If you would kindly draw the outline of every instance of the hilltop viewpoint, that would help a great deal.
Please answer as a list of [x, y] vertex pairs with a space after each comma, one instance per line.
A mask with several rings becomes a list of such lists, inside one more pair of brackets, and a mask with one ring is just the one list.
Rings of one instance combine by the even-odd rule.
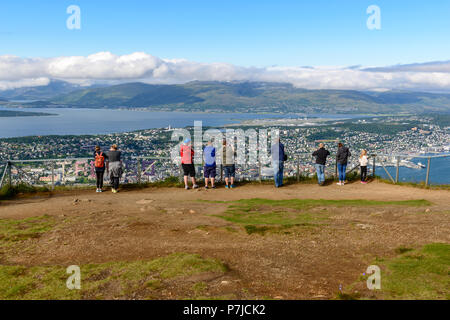
[[[450, 223], [450, 199], [448, 190], [434, 190], [395, 185], [375, 181], [365, 185], [353, 183], [340, 187], [333, 184], [322, 187], [311, 184], [293, 184], [278, 189], [266, 184], [246, 184], [230, 190], [221, 187], [215, 190], [186, 190], [174, 187], [154, 187], [124, 190], [115, 195], [110, 192], [96, 193], [91, 190], [76, 190], [41, 193], [0, 201], [0, 299], [450, 299]], [[81, 270], [80, 290], [69, 290], [65, 284], [69, 276], [65, 269], [75, 265]], [[372, 290], [367, 287], [368, 269], [373, 264], [381, 269], [381, 288]]]

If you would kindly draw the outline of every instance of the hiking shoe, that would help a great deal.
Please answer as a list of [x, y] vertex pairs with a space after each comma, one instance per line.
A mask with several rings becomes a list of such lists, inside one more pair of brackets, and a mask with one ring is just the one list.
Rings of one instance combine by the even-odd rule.
[[340, 182], [338, 182], [337, 185], [340, 185], [338, 186], [344, 185]]
[[205, 186], [205, 189], [209, 189], [209, 187], [207, 186]]
[[191, 189], [189, 187], [189, 186], [186, 185], [185, 188], [187, 190]]
[[230, 188], [235, 188], [235, 186], [233, 185], [231, 185]]
[[229, 189], [229, 185], [226, 185], [225, 188], [228, 189]]
[[193, 184], [193, 189], [197, 189], [199, 187], [196, 183], [194, 186]]
[[210, 188], [215, 189], [216, 189], [216, 186], [215, 185]]

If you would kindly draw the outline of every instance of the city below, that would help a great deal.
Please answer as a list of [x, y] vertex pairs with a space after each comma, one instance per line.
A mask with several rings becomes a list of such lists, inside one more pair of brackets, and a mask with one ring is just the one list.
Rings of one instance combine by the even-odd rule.
[[[327, 164], [327, 176], [335, 173], [334, 155], [337, 148], [337, 141], [343, 142], [353, 152], [348, 169], [357, 169], [360, 150], [365, 149], [371, 155], [376, 155], [375, 166], [382, 173], [386, 170], [382, 168], [399, 166], [423, 171], [426, 166], [426, 159], [420, 162], [411, 161], [414, 157], [427, 154], [449, 154], [450, 142], [449, 127], [441, 117], [433, 116], [374, 116], [365, 118], [329, 120], [331, 119], [301, 117], [295, 118], [259, 119], [245, 120], [238, 124], [226, 124], [219, 130], [243, 128], [244, 131], [265, 129], [269, 132], [274, 129], [280, 130], [280, 136], [289, 158], [285, 165], [285, 175], [293, 177], [301, 176], [310, 177], [315, 175], [312, 153], [319, 141], [323, 141], [332, 154]], [[102, 146], [103, 150], [108, 150], [111, 144], [118, 144], [123, 153], [125, 166], [124, 183], [153, 182], [180, 175], [179, 163], [172, 161], [170, 151], [180, 142], [171, 140], [172, 133], [175, 129], [170, 126], [166, 128], [100, 135], [72, 136], [44, 136], [9, 138], [0, 139], [0, 161], [15, 161], [11, 173], [15, 179], [35, 185], [59, 184], [70, 185], [93, 183], [95, 179], [93, 164], [93, 150], [96, 145]], [[273, 174], [269, 163], [262, 165], [242, 165], [237, 167], [237, 180], [253, 180], [270, 178]], [[198, 164], [197, 175], [201, 177], [202, 164]], [[256, 151], [247, 146], [247, 155]], [[59, 159], [55, 161], [41, 162], [46, 159]], [[374, 163], [372, 158], [369, 168], [370, 172]]]

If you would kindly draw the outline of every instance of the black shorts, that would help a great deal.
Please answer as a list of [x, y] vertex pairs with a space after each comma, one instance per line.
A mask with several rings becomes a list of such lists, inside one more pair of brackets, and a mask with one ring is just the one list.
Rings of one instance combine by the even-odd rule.
[[194, 164], [182, 164], [183, 171], [185, 176], [195, 177], [195, 168]]
[[216, 174], [216, 166], [204, 166], [204, 177], [207, 178], [215, 178]]

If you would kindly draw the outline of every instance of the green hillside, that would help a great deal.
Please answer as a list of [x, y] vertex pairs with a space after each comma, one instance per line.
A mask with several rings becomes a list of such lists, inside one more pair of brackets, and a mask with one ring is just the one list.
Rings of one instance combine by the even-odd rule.
[[140, 83], [129, 83], [106, 87], [89, 88], [84, 90], [79, 90], [53, 98], [51, 102], [62, 105], [82, 107], [102, 107], [149, 108], [155, 110], [171, 110], [225, 112], [277, 112], [286, 113], [290, 112], [325, 113], [389, 113], [446, 112], [450, 111], [450, 95], [412, 92], [364, 92], [349, 90], [309, 90], [298, 88], [286, 83], [240, 82], [204, 82], [194, 81], [186, 84], [174, 85], [155, 85]]

